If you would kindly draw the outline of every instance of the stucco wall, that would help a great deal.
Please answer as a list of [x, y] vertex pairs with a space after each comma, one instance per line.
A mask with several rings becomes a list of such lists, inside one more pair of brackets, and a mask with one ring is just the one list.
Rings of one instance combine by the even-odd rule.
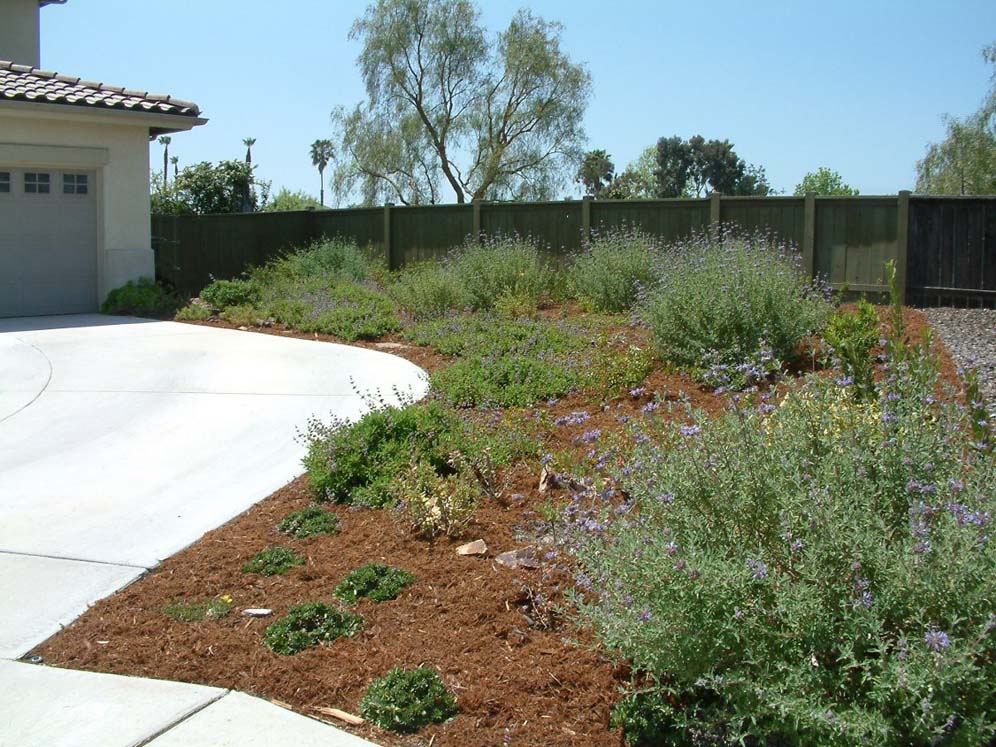
[[0, 0], [0, 59], [33, 66], [39, 68], [39, 8], [37, 0]]
[[148, 127], [51, 120], [42, 118], [5, 116], [0, 110], [0, 144], [55, 146], [51, 148], [32, 149], [31, 158], [40, 162], [9, 164], [19, 166], [58, 167], [59, 147], [94, 148], [107, 149], [106, 165], [98, 168], [99, 178], [102, 187], [99, 198], [100, 225], [98, 268], [100, 301], [111, 290], [134, 278], [154, 276], [154, 261], [150, 236], [149, 159]]

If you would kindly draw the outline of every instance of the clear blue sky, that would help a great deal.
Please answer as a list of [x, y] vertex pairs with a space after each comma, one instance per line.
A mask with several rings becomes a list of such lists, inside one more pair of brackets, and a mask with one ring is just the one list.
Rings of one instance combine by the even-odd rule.
[[[990, 71], [981, 58], [979, 49], [996, 38], [996, 3], [991, 0], [837, 0], [827, 3], [718, 0], [708, 3], [649, 1], [530, 0], [526, 2], [480, 2], [486, 25], [497, 32], [520, 6], [565, 24], [564, 45], [573, 59], [586, 63], [593, 77], [593, 95], [585, 122], [591, 148], [606, 148], [620, 169], [659, 137], [672, 135], [729, 138], [744, 159], [765, 166], [775, 188], [790, 192], [805, 172], [826, 164], [865, 194], [888, 194], [914, 185], [914, 165], [928, 142], [943, 137], [942, 115], [974, 112], [988, 87]], [[310, 142], [329, 135], [329, 113], [335, 105], [356, 105], [364, 94], [355, 63], [359, 45], [346, 39], [349, 27], [367, 4], [332, 0], [176, 0], [170, 3], [129, 0], [72, 0], [65, 6], [49, 6], [42, 11], [42, 67], [104, 82], [171, 94], [198, 102], [210, 123], [174, 138], [171, 150], [184, 164], [244, 156], [243, 137], [257, 137], [254, 155], [260, 176], [282, 186], [318, 194], [318, 176], [308, 156]], [[151, 149], [154, 165], [162, 155], [156, 144]]]

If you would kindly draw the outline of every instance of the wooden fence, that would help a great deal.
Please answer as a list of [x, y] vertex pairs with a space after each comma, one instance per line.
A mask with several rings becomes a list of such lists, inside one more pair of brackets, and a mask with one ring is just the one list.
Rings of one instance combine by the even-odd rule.
[[852, 292], [884, 293], [884, 264], [895, 260], [900, 283], [912, 303], [992, 304], [996, 303], [996, 198], [914, 197], [904, 191], [897, 196], [826, 197], [730, 197], [715, 195], [702, 199], [635, 200], [590, 200], [530, 203], [476, 203], [461, 205], [416, 206], [197, 216], [152, 216], [157, 277], [192, 296], [213, 279], [235, 277], [248, 268], [320, 238], [339, 236], [355, 240], [395, 269], [411, 263], [437, 258], [474, 235], [515, 234], [532, 238], [558, 258], [579, 252], [587, 236], [614, 228], [635, 227], [671, 242], [719, 222], [733, 222], [748, 230], [769, 230], [801, 249], [806, 270]]

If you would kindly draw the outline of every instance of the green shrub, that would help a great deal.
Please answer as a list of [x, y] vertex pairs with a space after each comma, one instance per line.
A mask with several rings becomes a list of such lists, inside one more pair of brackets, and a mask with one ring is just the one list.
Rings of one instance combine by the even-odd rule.
[[876, 401], [860, 401], [832, 377], [814, 376], [788, 389], [779, 407], [759, 398], [714, 421], [645, 433], [630, 457], [610, 468], [622, 503], [590, 495], [576, 500], [568, 511], [579, 572], [578, 613], [606, 647], [631, 663], [642, 698], [621, 705], [616, 718], [638, 734], [667, 734], [669, 741], [634, 741], [638, 744], [774, 744], [787, 746], [990, 744], [996, 719], [996, 543], [989, 541], [992, 487], [996, 482], [996, 460], [974, 440], [965, 408], [935, 399], [936, 364], [919, 350], [899, 361], [892, 357]]
[[231, 596], [226, 594], [214, 598], [210, 600], [199, 602], [189, 602], [177, 601], [166, 606], [164, 610], [166, 615], [177, 621], [186, 623], [220, 619], [226, 616], [234, 606], [234, 602]]
[[854, 385], [852, 391], [860, 399], [871, 399], [875, 397], [873, 348], [880, 342], [880, 322], [874, 307], [868, 301], [861, 299], [854, 312], [839, 310], [832, 315], [823, 334], [824, 341], [831, 347], [829, 353], [832, 361], [839, 366], [847, 380]]
[[654, 359], [650, 351], [630, 344], [622, 351], [603, 340], [589, 367], [584, 371], [583, 384], [585, 389], [603, 399], [618, 396], [640, 385], [652, 372], [654, 365]]
[[335, 534], [338, 530], [339, 520], [336, 515], [317, 506], [313, 505], [287, 515], [277, 526], [277, 530], [299, 539], [315, 536]]
[[581, 376], [573, 365], [540, 356], [506, 353], [495, 355], [479, 355], [461, 359], [435, 372], [430, 379], [432, 389], [448, 402], [457, 407], [527, 407], [539, 402], [562, 396], [578, 388], [581, 383]]
[[467, 435], [467, 428], [458, 415], [434, 400], [400, 407], [384, 407], [372, 410], [355, 422], [334, 420], [329, 426], [314, 420], [309, 423], [306, 436], [310, 448], [304, 462], [311, 487], [318, 499], [377, 507], [395, 504], [397, 499], [392, 486], [396, 476], [406, 469], [412, 460], [425, 461], [441, 472], [447, 470], [447, 456], [451, 449], [456, 449]]
[[258, 289], [252, 280], [240, 279], [232, 280], [215, 280], [200, 292], [200, 298], [214, 308], [220, 311], [232, 306], [251, 306], [258, 300]]
[[371, 264], [367, 256], [354, 242], [339, 238], [324, 238], [302, 249], [297, 250], [270, 264], [275, 272], [298, 278], [325, 278], [346, 279], [358, 282], [368, 280], [371, 275]]
[[646, 291], [652, 289], [658, 278], [661, 259], [661, 250], [656, 239], [649, 235], [633, 230], [616, 230], [594, 237], [585, 252], [576, 258], [569, 268], [570, 281], [574, 291], [580, 299], [597, 311], [622, 312], [632, 308]]
[[253, 573], [266, 576], [281, 575], [285, 573], [295, 566], [305, 565], [305, 558], [291, 549], [278, 546], [271, 546], [259, 552], [242, 567], [242, 571], [246, 573]]
[[453, 310], [461, 310], [469, 306], [469, 299], [463, 286], [456, 276], [442, 263], [432, 261], [417, 265], [400, 273], [388, 289], [390, 293], [400, 307], [416, 319], [424, 319], [442, 316]]
[[323, 285], [321, 281], [299, 281], [280, 284], [272, 291], [267, 292], [273, 299], [262, 303], [267, 314], [279, 322], [299, 331], [325, 333], [348, 341], [375, 339], [400, 328], [400, 322], [393, 302], [385, 295], [372, 288], [347, 281], [341, 281], [331, 285]]
[[457, 537], [472, 520], [482, 497], [482, 480], [493, 479], [493, 475], [475, 474], [473, 470], [463, 469], [451, 464], [457, 470], [452, 473], [443, 474], [424, 463], [413, 463], [395, 479], [393, 490], [403, 504], [405, 516], [412, 531], [425, 538], [433, 538], [441, 535]]
[[325, 643], [329, 643], [337, 638], [354, 636], [363, 627], [363, 617], [327, 604], [316, 602], [292, 607], [286, 616], [267, 627], [264, 636], [264, 641], [271, 650], [278, 654], [293, 655], [306, 648]]
[[402, 733], [410, 733], [430, 724], [445, 722], [457, 714], [458, 708], [455, 698], [446, 688], [437, 671], [424, 667], [420, 667], [413, 670], [395, 668], [371, 684], [361, 700], [360, 712], [363, 717], [383, 728]]
[[335, 589], [335, 595], [347, 604], [354, 604], [361, 598], [365, 597], [377, 602], [394, 600], [404, 588], [415, 582], [416, 577], [407, 571], [381, 564], [368, 564], [351, 571]]
[[179, 321], [201, 321], [209, 319], [213, 314], [212, 309], [208, 306], [197, 303], [192, 303], [179, 309], [176, 313], [174, 318]]
[[238, 326], [243, 326], [247, 327], [259, 324], [261, 320], [261, 315], [252, 305], [237, 305], [225, 307], [219, 317], [225, 321]]
[[821, 329], [829, 312], [829, 304], [798, 270], [797, 257], [793, 251], [760, 234], [748, 236], [725, 228], [695, 236], [686, 242], [668, 247], [662, 265], [663, 272], [659, 284], [642, 307], [642, 315], [653, 331], [660, 355], [667, 361], [700, 371], [717, 366], [736, 366], [765, 350], [777, 360], [792, 360], [804, 337]]
[[128, 281], [125, 285], [110, 291], [100, 308], [103, 314], [145, 315], [152, 316], [173, 315], [181, 304], [180, 299], [150, 278], [142, 278], [137, 281]]
[[446, 261], [447, 268], [465, 291], [470, 307], [476, 310], [494, 310], [500, 298], [511, 296], [529, 301], [534, 309], [551, 287], [552, 273], [536, 244], [516, 238], [493, 238], [479, 244], [469, 242], [449, 256]]

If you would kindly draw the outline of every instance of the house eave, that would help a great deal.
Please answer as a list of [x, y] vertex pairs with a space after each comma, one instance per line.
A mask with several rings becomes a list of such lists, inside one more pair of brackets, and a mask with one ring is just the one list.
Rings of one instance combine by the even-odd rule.
[[71, 105], [20, 101], [0, 100], [0, 115], [9, 116], [67, 121], [83, 121], [89, 123], [148, 127], [150, 137], [187, 131], [207, 123], [209, 119], [187, 115], [161, 114], [128, 110], [90, 107]]

